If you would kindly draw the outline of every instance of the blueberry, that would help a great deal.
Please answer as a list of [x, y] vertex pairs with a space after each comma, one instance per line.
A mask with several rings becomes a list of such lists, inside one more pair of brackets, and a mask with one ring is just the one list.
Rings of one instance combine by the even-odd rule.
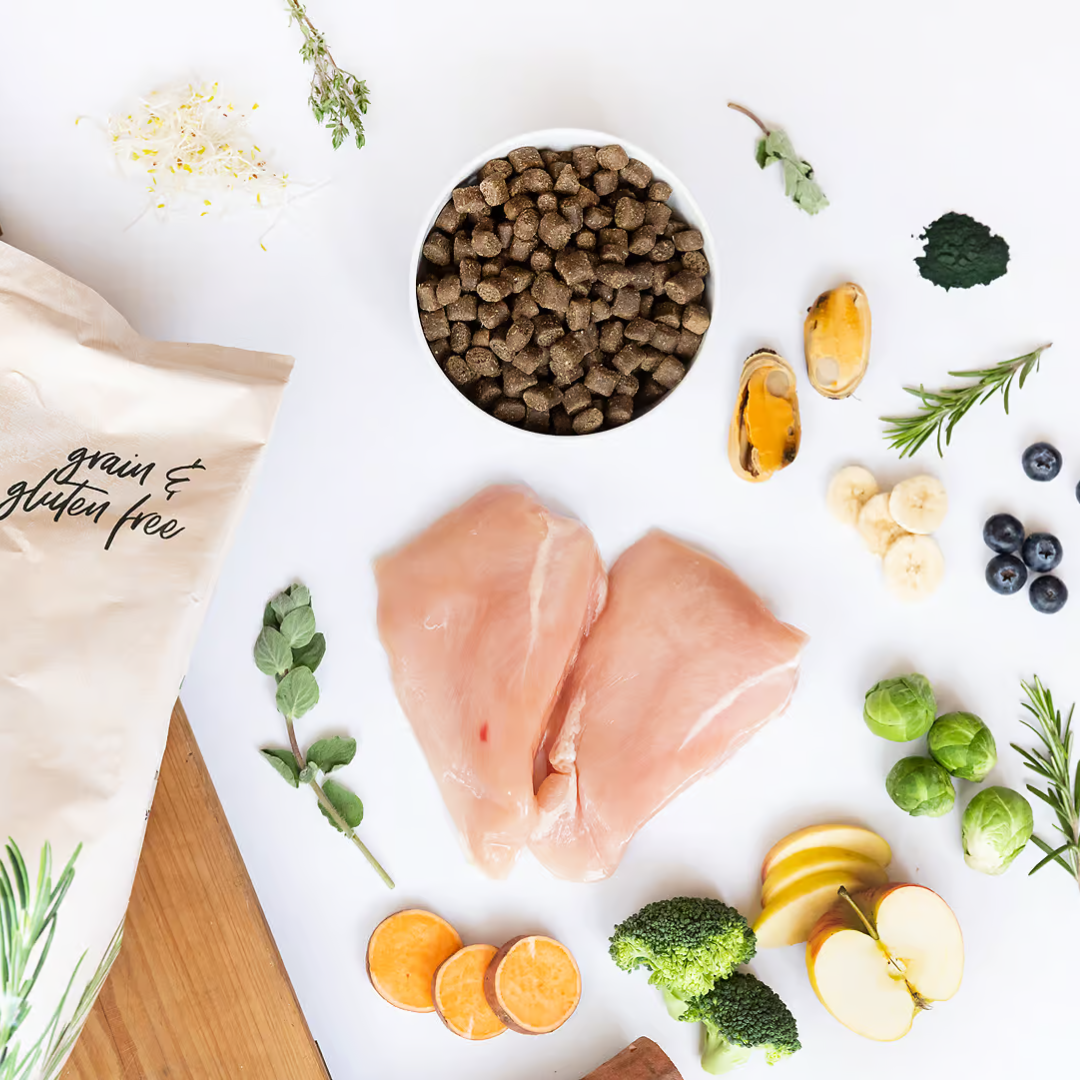
[[1054, 479], [1061, 470], [1062, 462], [1062, 457], [1059, 451], [1050, 444], [1043, 442], [1039, 442], [1028, 447], [1024, 452], [1022, 460], [1024, 470], [1028, 477], [1037, 481], [1048, 481]]
[[983, 534], [985, 543], [994, 551], [998, 553], [1013, 553], [1019, 550], [1024, 540], [1024, 530], [1020, 520], [1009, 514], [1002, 513], [991, 516], [985, 524]]
[[1026, 582], [1027, 578], [1027, 569], [1022, 561], [1016, 556], [1012, 554], [1000, 554], [991, 559], [986, 568], [986, 581], [994, 591], [1003, 595], [1011, 595], [1021, 590]]
[[1064, 583], [1056, 577], [1051, 575], [1045, 575], [1034, 580], [1029, 591], [1029, 597], [1032, 605], [1036, 611], [1043, 613], [1057, 613], [1065, 604], [1068, 597], [1068, 591]]
[[1036, 573], [1044, 573], [1055, 569], [1061, 562], [1063, 554], [1061, 542], [1051, 534], [1045, 533], [1033, 533], [1024, 541], [1022, 549], [1022, 558], [1027, 567]]

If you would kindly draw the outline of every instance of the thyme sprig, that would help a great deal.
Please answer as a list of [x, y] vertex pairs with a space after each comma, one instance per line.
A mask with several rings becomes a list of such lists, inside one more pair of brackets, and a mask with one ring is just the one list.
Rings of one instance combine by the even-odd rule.
[[290, 24], [295, 21], [305, 37], [300, 50], [301, 58], [314, 66], [308, 102], [316, 119], [332, 132], [333, 149], [338, 149], [348, 137], [352, 136], [358, 149], [363, 148], [366, 141], [362, 118], [367, 111], [370, 99], [365, 81], [338, 66], [329, 50], [323, 33], [316, 28], [307, 15], [305, 5], [296, 0], [286, 0], [286, 8], [290, 17]]
[[921, 384], [918, 388], [904, 387], [906, 392], [918, 398], [921, 403], [919, 412], [910, 416], [886, 416], [881, 418], [888, 426], [883, 434], [892, 448], [899, 450], [901, 458], [914, 455], [928, 440], [935, 436], [939, 456], [943, 456], [944, 446], [949, 445], [955, 425], [976, 405], [983, 403], [998, 392], [1002, 391], [1005, 413], [1009, 412], [1009, 395], [1014, 379], [1021, 390], [1030, 374], [1039, 369], [1041, 354], [1050, 347], [1049, 343], [1019, 357], [1004, 361], [985, 369], [950, 371], [949, 377], [976, 380], [968, 385], [936, 391], [926, 390]]
[[1022, 721], [1039, 739], [1046, 750], [1028, 751], [1015, 744], [1011, 744], [1024, 760], [1027, 767], [1048, 783], [1045, 791], [1029, 784], [1027, 789], [1054, 810], [1059, 823], [1055, 826], [1066, 842], [1056, 847], [1033, 835], [1033, 841], [1046, 855], [1029, 873], [1033, 874], [1051, 861], [1058, 864], [1080, 885], [1080, 760], [1076, 764], [1074, 774], [1071, 761], [1072, 737], [1071, 723], [1075, 705], [1071, 707], [1063, 723], [1061, 711], [1056, 709], [1051, 694], [1036, 676], [1031, 683], [1021, 682], [1028, 699], [1022, 706], [1035, 717], [1038, 726]]

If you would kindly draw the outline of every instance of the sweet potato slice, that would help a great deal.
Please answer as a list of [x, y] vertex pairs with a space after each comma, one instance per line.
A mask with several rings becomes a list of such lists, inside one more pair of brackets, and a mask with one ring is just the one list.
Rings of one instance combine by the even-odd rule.
[[576, 962], [567, 948], [556, 940], [542, 935], [525, 935], [513, 939], [498, 950], [485, 975], [484, 987], [488, 1002], [500, 1020], [513, 1030], [525, 1034], [541, 1034], [553, 1031], [562, 1025], [575, 1010], [581, 995], [581, 977]]
[[663, 1050], [651, 1039], [643, 1037], [634, 1041], [612, 1058], [587, 1075], [583, 1080], [683, 1080], [682, 1076]]
[[474, 1041], [486, 1040], [503, 1033], [507, 1028], [495, 1014], [486, 1000], [484, 990], [484, 974], [497, 952], [496, 947], [486, 944], [475, 944], [460, 949], [440, 965], [433, 978], [432, 989], [435, 1010], [446, 1027], [460, 1037]]
[[460, 936], [449, 923], [434, 913], [420, 909], [406, 909], [387, 917], [374, 930], [369, 940], [367, 951], [367, 972], [374, 989], [388, 1002], [398, 1008], [414, 1012], [432, 1012], [435, 1008], [432, 996], [432, 981], [439, 966], [463, 946]]

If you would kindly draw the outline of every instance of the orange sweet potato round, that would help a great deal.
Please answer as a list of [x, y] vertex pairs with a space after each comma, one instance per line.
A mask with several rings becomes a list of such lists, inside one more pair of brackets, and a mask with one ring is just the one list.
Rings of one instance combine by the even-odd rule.
[[507, 1029], [488, 1004], [484, 991], [484, 979], [485, 973], [497, 951], [495, 947], [487, 944], [475, 944], [460, 949], [440, 965], [432, 980], [432, 996], [436, 1012], [446, 1027], [456, 1035], [474, 1041], [486, 1040], [501, 1034]]
[[420, 909], [406, 909], [387, 917], [374, 930], [369, 940], [367, 951], [367, 972], [374, 989], [388, 1002], [398, 1008], [414, 1012], [431, 1012], [435, 1010], [432, 994], [432, 981], [440, 964], [462, 947], [462, 942], [459, 934], [448, 922], [431, 912]]
[[522, 1034], [543, 1034], [556, 1030], [573, 1014], [581, 995], [581, 976], [573, 956], [565, 946], [552, 938], [542, 935], [524, 935], [507, 942], [494, 956], [485, 974], [484, 988], [487, 999], [498, 1018], [511, 1029]]

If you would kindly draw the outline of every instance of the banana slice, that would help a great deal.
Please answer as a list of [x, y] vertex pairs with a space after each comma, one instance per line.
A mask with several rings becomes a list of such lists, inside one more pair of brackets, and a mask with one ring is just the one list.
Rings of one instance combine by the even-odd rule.
[[922, 600], [936, 591], [944, 576], [945, 562], [939, 546], [931, 536], [907, 534], [900, 537], [888, 548], [883, 560], [883, 573], [888, 588], [898, 599], [908, 602]]
[[827, 507], [835, 518], [844, 524], [855, 526], [861, 510], [866, 501], [879, 492], [879, 485], [875, 477], [864, 467], [856, 465], [843, 468], [836, 473], [829, 484], [826, 497]]
[[897, 523], [890, 512], [890, 493], [880, 493], [874, 495], [866, 501], [859, 513], [856, 526], [868, 549], [872, 554], [883, 556], [898, 539], [906, 534], [905, 530]]
[[902, 481], [893, 488], [889, 502], [890, 513], [895, 521], [908, 532], [919, 534], [933, 533], [944, 521], [948, 508], [948, 499], [944, 486], [937, 478], [927, 475], [921, 475]]

